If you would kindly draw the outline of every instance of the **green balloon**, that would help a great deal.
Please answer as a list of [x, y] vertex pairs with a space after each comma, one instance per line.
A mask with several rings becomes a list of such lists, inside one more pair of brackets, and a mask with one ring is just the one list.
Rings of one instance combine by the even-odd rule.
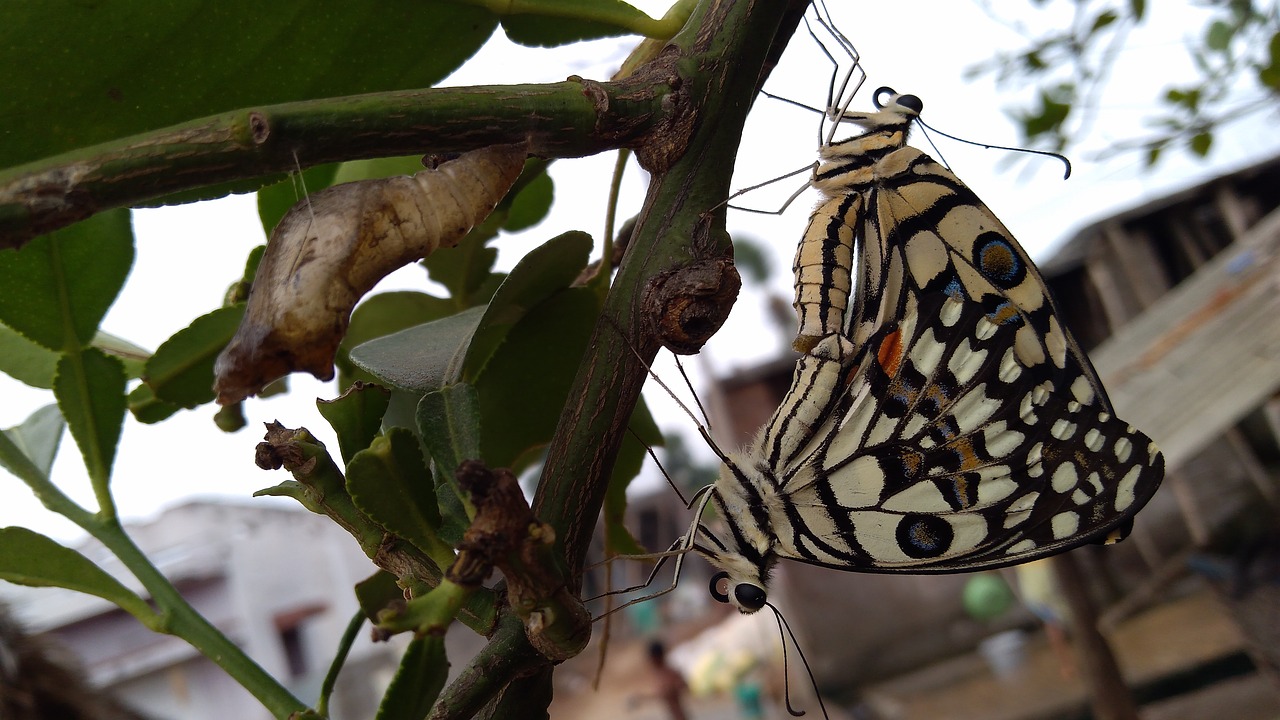
[[973, 577], [966, 583], [962, 595], [963, 605], [967, 613], [976, 620], [987, 621], [999, 617], [1013, 605], [1015, 597], [1008, 585], [1000, 576], [991, 574], [981, 574]]

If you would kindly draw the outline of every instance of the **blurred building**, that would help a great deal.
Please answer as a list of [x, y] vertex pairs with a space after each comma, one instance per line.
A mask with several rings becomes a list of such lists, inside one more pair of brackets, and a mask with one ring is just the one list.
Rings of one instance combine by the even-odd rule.
[[[351, 587], [375, 570], [350, 536], [326, 517], [270, 502], [195, 501], [171, 508], [152, 521], [128, 525], [132, 538], [186, 598], [201, 613], [305, 703], [314, 703], [341, 634], [358, 607]], [[30, 588], [0, 583], [0, 598], [29, 632], [62, 645], [78, 657], [93, 683], [149, 718], [206, 720], [270, 718], [269, 714], [250, 694], [187, 643], [175, 637], [152, 633], [131, 616], [102, 599], [57, 588]], [[397, 667], [401, 643], [372, 644], [368, 631], [361, 633], [345, 665], [330, 706], [333, 718], [370, 718]], [[97, 541], [86, 541], [75, 548], [132, 588], [139, 585]]]

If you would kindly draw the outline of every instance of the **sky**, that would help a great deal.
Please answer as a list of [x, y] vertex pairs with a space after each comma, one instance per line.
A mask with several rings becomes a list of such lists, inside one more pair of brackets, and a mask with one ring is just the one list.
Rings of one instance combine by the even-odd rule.
[[[1182, 41], [1203, 26], [1202, 16], [1169, 3], [1150, 3], [1148, 20], [1120, 57], [1091, 135], [1074, 157], [1074, 174], [1063, 182], [1059, 163], [936, 139], [949, 166], [988, 204], [1037, 261], [1091, 222], [1213, 176], [1275, 155], [1280, 143], [1262, 121], [1232, 125], [1218, 136], [1211, 162], [1201, 163], [1176, 154], [1149, 173], [1136, 155], [1091, 163], [1083, 158], [1109, 141], [1145, 135], [1141, 120], [1152, 112], [1161, 87], [1152, 84], [1150, 68], [1158, 66], [1161, 77], [1176, 78], [1191, 72]], [[869, 106], [871, 89], [885, 85], [923, 97], [927, 122], [951, 134], [986, 143], [1017, 145], [1017, 131], [1003, 111], [1027, 94], [996, 87], [990, 79], [967, 80], [963, 70], [1000, 50], [1021, 47], [1024, 40], [1006, 24], [991, 19], [974, 3], [906, 0], [891, 13], [876, 13], [876, 26], [860, 19], [852, 4], [835, 1], [831, 6], [842, 31], [856, 43], [870, 77], [854, 106]], [[294, 374], [289, 397], [247, 402], [248, 428], [229, 436], [213, 428], [211, 405], [184, 412], [159, 425], [143, 426], [128, 418], [115, 465], [114, 491], [122, 517], [140, 520], [195, 496], [248, 500], [253, 491], [283, 481], [283, 474], [260, 471], [251, 461], [265, 421], [308, 427], [333, 447], [332, 435], [314, 408], [314, 398], [338, 395], [333, 384]], [[184, 206], [134, 211], [137, 257], [127, 286], [103, 323], [103, 329], [151, 350], [197, 316], [218, 306], [228, 284], [239, 277], [247, 251], [265, 240], [252, 194]], [[711, 374], [723, 376], [777, 357], [791, 340], [782, 327], [761, 339], [769, 294], [791, 300], [789, 267], [815, 197], [810, 190], [777, 217], [729, 211], [730, 232], [752, 239], [766, 250], [774, 273], [766, 286], [747, 286], [725, 325], [697, 358], [685, 363], [696, 388]], [[605, 80], [630, 50], [635, 38], [618, 38], [548, 50], [515, 47], [499, 34], [445, 85], [557, 82], [572, 74]], [[749, 117], [732, 186], [740, 188], [768, 181], [813, 162], [818, 124], [812, 113], [761, 97]], [[614, 156], [608, 153], [591, 158], [557, 161], [551, 169], [559, 201], [550, 218], [528, 232], [498, 239], [499, 265], [507, 269], [536, 244], [573, 228], [600, 236]], [[831, 67], [803, 32], [794, 39], [766, 87], [789, 98], [822, 106]], [[23, 525], [65, 541], [81, 536], [79, 529], [43, 509], [22, 483], [0, 469], [0, 526]], [[0, 427], [12, 427], [53, 397], [0, 375]], [[92, 497], [76, 446], [67, 435], [53, 470], [54, 481], [75, 499], [92, 508]], [[689, 418], [659, 389], [650, 386], [645, 394], [664, 429], [684, 432], [695, 447], [701, 444]], [[735, 201], [753, 208], [777, 208], [801, 183], [791, 177]], [[619, 217], [628, 218], [639, 209], [644, 196], [645, 174], [633, 164], [625, 175]], [[378, 289], [430, 289], [418, 267], [394, 272]], [[1062, 17], [1031, 15], [1026, 2], [1001, 4], [1035, 27], [1063, 21]], [[666, 356], [654, 365], [659, 376], [678, 378]], [[636, 2], [645, 11], [660, 16], [664, 2]], [[914, 144], [934, 153], [917, 135]], [[292, 502], [264, 498], [252, 502]]]

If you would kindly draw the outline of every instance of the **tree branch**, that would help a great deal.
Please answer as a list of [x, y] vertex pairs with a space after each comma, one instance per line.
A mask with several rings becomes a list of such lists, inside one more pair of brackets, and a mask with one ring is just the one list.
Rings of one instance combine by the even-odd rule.
[[[732, 165], [745, 116], [779, 46], [791, 36], [807, 3], [800, 0], [783, 3], [721, 0], [701, 7], [674, 45], [653, 64], [679, 76], [671, 126], [636, 151], [643, 165], [654, 174], [646, 202], [589, 347], [594, 353], [583, 361], [550, 448], [533, 507], [538, 518], [554, 527], [577, 586], [616, 454], [647, 373], [646, 367], [662, 344], [692, 352], [717, 329], [737, 293], [737, 276], [731, 263], [732, 250], [724, 225], [723, 199], [728, 196]], [[690, 312], [690, 307], [706, 307], [706, 312]]]
[[181, 198], [185, 201], [254, 190], [278, 179], [284, 173], [330, 162], [421, 153], [463, 151], [496, 144], [529, 142], [532, 153], [548, 157], [577, 157], [638, 144], [664, 120], [663, 101], [672, 92], [665, 77], [642, 72], [621, 82], [599, 83], [578, 78], [555, 84], [446, 88], [382, 93], [281, 104], [226, 113], [66, 153], [0, 172], [0, 249], [21, 246], [25, 241], [111, 208], [133, 206], [202, 188], [206, 191]]

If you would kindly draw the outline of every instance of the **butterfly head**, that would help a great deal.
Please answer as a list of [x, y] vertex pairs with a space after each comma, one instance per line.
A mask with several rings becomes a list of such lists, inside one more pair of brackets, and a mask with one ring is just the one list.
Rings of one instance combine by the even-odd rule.
[[731, 604], [746, 615], [762, 608], [766, 600], [769, 574], [777, 559], [774, 549], [774, 540], [768, 511], [769, 497], [761, 490], [773, 482], [763, 483], [744, 469], [751, 467], [726, 456], [723, 475], [713, 488], [711, 500], [726, 528], [722, 538], [703, 525], [699, 525], [695, 547], [709, 562], [721, 571], [714, 576], [711, 587], [711, 595], [719, 601]]
[[820, 156], [826, 161], [837, 161], [843, 158], [875, 156], [904, 146], [912, 123], [919, 117], [924, 104], [917, 96], [897, 93], [888, 87], [880, 87], [872, 96], [876, 112], [855, 112], [837, 108], [829, 109], [829, 119], [838, 123], [850, 123], [862, 128], [863, 132], [843, 140], [827, 142], [820, 150]]

